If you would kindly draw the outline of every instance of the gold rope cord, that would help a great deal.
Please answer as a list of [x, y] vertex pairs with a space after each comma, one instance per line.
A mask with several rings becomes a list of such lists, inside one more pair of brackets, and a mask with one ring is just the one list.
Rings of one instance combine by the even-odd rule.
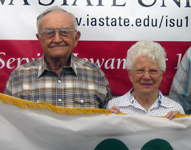
[[3, 94], [0, 93], [0, 100], [5, 103], [10, 105], [10, 104], [20, 107], [18, 108], [27, 109], [44, 109], [49, 110], [53, 112], [66, 114], [71, 115], [76, 115], [93, 114], [104, 114], [109, 115], [107, 114], [112, 114], [111, 112], [105, 109], [93, 109], [75, 108], [70, 108], [54, 106], [54, 105], [44, 102], [34, 102], [21, 99], [10, 96]]
[[[10, 104], [20, 107], [18, 108], [27, 109], [43, 109], [50, 110], [50, 111], [62, 114], [74, 115], [95, 114], [104, 114], [109, 115], [107, 114], [112, 114], [111, 112], [105, 109], [95, 109], [77, 108], [71, 108], [61, 107], [55, 106], [45, 102], [33, 102], [25, 100], [24, 100], [10, 96], [0, 93], [0, 100], [5, 103], [10, 105]], [[174, 117], [177, 118], [191, 116], [191, 115], [182, 114], [178, 114]], [[119, 112], [118, 115], [126, 115], [126, 114]], [[161, 116], [165, 118], [167, 117], [165, 116]]]

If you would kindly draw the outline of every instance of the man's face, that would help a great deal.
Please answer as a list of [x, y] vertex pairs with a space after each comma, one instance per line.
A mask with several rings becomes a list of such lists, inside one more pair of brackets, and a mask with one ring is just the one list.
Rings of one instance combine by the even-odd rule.
[[[80, 37], [80, 32], [78, 31], [72, 31], [70, 36], [68, 37], [64, 37], [60, 35], [58, 30], [56, 30], [56, 34], [52, 37], [51, 38], [47, 38], [43, 33], [41, 34], [36, 34], [37, 37], [40, 42], [45, 55], [46, 59], [57, 59], [62, 58], [68, 60], [69, 57], [73, 50], [77, 45], [78, 41]], [[65, 28], [73, 30], [75, 29], [75, 24], [74, 26], [73, 18], [68, 14], [64, 12], [60, 11], [54, 11], [52, 12], [51, 12], [42, 17], [39, 23], [39, 32], [40, 32], [46, 29], [56, 29]]]

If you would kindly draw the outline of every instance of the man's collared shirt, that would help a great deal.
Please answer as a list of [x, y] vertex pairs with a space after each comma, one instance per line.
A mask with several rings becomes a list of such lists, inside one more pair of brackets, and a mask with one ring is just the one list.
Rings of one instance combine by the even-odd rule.
[[114, 106], [116, 106], [120, 108], [120, 112], [129, 114], [134, 115], [140, 115], [157, 116], [165, 116], [171, 111], [175, 111], [177, 110], [184, 114], [184, 111], [181, 105], [174, 101], [164, 96], [163, 95], [159, 90], [158, 92], [159, 96], [158, 98], [152, 105], [148, 110], [145, 110], [134, 97], [132, 94], [132, 93], [134, 90], [134, 88], [129, 91], [129, 92], [122, 96], [114, 99], [110, 100], [107, 106], [107, 108], [111, 108]]
[[5, 94], [16, 97], [18, 98], [35, 102], [46, 102], [57, 106], [73, 108], [105, 108], [106, 104], [111, 98], [111, 92], [108, 81], [104, 74], [99, 67], [92, 63], [71, 55], [71, 61], [70, 66], [63, 67], [59, 75], [54, 71], [49, 70], [45, 62], [44, 57], [39, 58], [33, 61], [18, 67], [12, 72], [7, 83], [4, 93]]
[[191, 114], [191, 46], [186, 52], [183, 57], [181, 62], [178, 67], [178, 69], [174, 77], [169, 94], [169, 98], [173, 99], [174, 100], [182, 105], [186, 113]]

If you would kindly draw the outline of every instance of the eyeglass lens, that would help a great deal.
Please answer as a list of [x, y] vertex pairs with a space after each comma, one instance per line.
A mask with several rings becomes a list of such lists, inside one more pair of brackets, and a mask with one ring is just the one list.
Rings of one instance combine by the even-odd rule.
[[[44, 34], [47, 38], [51, 38], [51, 37], [55, 36], [56, 32], [56, 30], [54, 29], [46, 29], [45, 31], [44, 29]], [[59, 35], [64, 36], [62, 37], [66, 37], [70, 36], [71, 32], [71, 30], [62, 28], [60, 29], [59, 30]]]
[[147, 70], [141, 69], [137, 69], [136, 72], [138, 74], [142, 74], [146, 72], [147, 71], [149, 72], [147, 73], [154, 75], [158, 73], [158, 70], [153, 69]]

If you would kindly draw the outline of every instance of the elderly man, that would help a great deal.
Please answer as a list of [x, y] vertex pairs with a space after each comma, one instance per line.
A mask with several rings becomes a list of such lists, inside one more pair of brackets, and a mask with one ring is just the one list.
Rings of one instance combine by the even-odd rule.
[[108, 81], [106, 77], [99, 67], [89, 62], [74, 56], [72, 54], [73, 49], [77, 46], [81, 33], [77, 31], [77, 27], [76, 20], [74, 15], [68, 12], [57, 6], [53, 6], [41, 14], [37, 18], [37, 24], [38, 32], [36, 36], [40, 42], [44, 52], [44, 56], [26, 64], [20, 66], [14, 70], [10, 76], [5, 89], [4, 94], [31, 101], [38, 102], [43, 101], [57, 106], [75, 108], [105, 108], [106, 104], [111, 98], [111, 92]]
[[170, 98], [177, 102], [181, 104], [184, 109], [186, 113], [187, 114], [191, 114], [191, 46], [185, 53], [179, 66], [172, 82], [171, 88], [169, 94], [169, 98]]

